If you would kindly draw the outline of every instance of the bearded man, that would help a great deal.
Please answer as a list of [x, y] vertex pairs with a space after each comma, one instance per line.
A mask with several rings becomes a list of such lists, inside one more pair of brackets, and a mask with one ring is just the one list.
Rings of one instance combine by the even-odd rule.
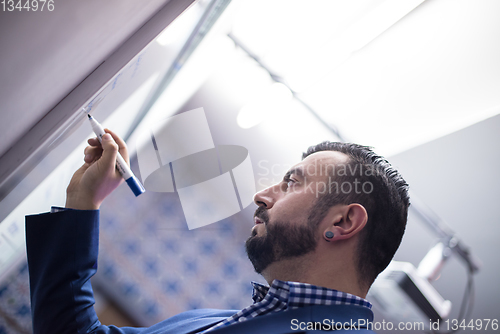
[[148, 328], [122, 328], [101, 325], [93, 308], [94, 301], [90, 279], [97, 270], [99, 208], [104, 199], [123, 181], [115, 167], [118, 151], [128, 163], [127, 147], [122, 139], [107, 129], [101, 144], [94, 138], [89, 140], [89, 145], [85, 150], [85, 163], [74, 175], [67, 189], [66, 208], [53, 208], [52, 212], [26, 217], [26, 236], [34, 333], [214, 333], [319, 333], [325, 331], [361, 331], [370, 333], [373, 320], [371, 305], [365, 298], [371, 285], [379, 273], [389, 264], [401, 241], [406, 225], [409, 202], [408, 186], [399, 173], [383, 158], [375, 154], [370, 148], [354, 144], [326, 142], [310, 147], [301, 161], [292, 167], [279, 183], [257, 193], [253, 198], [258, 207], [254, 215], [255, 223], [246, 244], [247, 254], [256, 271], [264, 277], [269, 286], [254, 283], [254, 303], [243, 310], [192, 310], [177, 315]]

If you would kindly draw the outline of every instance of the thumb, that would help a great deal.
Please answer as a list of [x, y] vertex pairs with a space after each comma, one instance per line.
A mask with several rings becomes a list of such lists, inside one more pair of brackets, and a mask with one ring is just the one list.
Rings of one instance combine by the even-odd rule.
[[107, 169], [113, 170], [115, 169], [117, 153], [118, 151], [118, 146], [109, 133], [105, 133], [102, 137], [101, 145], [103, 149], [102, 157], [99, 159], [102, 163], [102, 166]]

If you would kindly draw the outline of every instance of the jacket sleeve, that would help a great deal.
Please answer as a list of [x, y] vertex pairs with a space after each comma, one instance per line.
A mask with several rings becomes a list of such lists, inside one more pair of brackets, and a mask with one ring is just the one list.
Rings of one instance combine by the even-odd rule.
[[99, 210], [66, 210], [55, 213], [49, 213], [26, 216], [26, 234], [27, 252], [30, 281], [31, 307], [34, 333], [128, 333], [137, 333], [142, 330], [138, 328], [121, 328], [101, 325], [94, 310], [94, 299], [90, 279], [95, 273], [97, 269], [99, 226]]

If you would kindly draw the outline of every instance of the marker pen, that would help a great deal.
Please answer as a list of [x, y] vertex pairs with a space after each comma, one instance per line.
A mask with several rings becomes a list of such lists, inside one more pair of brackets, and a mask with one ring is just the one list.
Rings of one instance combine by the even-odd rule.
[[[119, 152], [118, 152], [116, 160], [116, 167], [119, 172], [131, 189], [136, 196], [138, 196], [146, 191], [140, 182], [135, 176], [128, 166], [127, 164]], [[87, 114], [93, 130], [97, 137], [100, 143], [102, 140], [102, 136], [106, 133], [101, 125], [89, 114]]]

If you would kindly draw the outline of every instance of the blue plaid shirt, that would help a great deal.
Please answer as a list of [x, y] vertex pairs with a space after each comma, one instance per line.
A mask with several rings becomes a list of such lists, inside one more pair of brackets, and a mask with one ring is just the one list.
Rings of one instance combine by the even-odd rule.
[[251, 282], [254, 288], [252, 296], [254, 303], [218, 324], [201, 333], [205, 333], [219, 327], [225, 326], [270, 313], [314, 305], [358, 305], [372, 309], [371, 303], [360, 297], [347, 293], [335, 290], [303, 283], [291, 282], [286, 282], [278, 280], [274, 280], [270, 288], [255, 282]]

